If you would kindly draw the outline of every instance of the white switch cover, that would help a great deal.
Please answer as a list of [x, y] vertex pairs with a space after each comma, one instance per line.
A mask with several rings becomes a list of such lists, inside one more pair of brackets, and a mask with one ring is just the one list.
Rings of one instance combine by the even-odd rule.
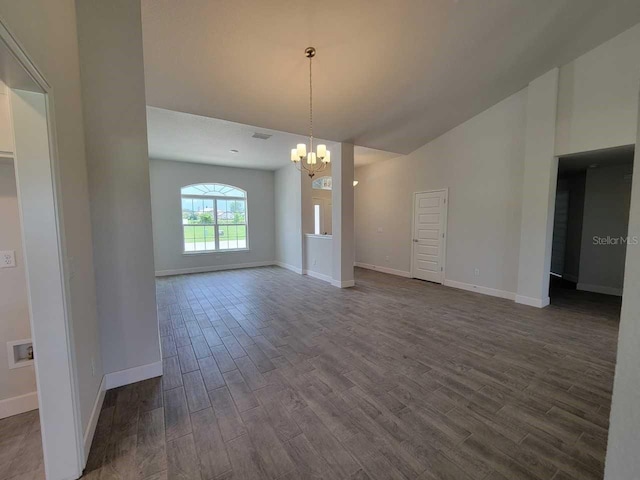
[[15, 255], [15, 251], [9, 250], [7, 251], [0, 251], [0, 268], [9, 268], [16, 267]]

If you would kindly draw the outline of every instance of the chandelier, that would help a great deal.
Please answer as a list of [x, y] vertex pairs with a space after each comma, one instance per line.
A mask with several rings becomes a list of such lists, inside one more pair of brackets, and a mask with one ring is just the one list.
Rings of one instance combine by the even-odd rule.
[[305, 55], [309, 60], [309, 99], [310, 113], [309, 118], [310, 122], [309, 129], [309, 147], [307, 151], [307, 145], [303, 143], [297, 144], [297, 147], [291, 150], [291, 160], [298, 170], [307, 172], [310, 178], [314, 177], [316, 173], [324, 170], [330, 162], [330, 152], [324, 144], [318, 144], [315, 153], [314, 151], [313, 122], [313, 102], [312, 79], [312, 59], [316, 53], [315, 47], [307, 47], [305, 50]]

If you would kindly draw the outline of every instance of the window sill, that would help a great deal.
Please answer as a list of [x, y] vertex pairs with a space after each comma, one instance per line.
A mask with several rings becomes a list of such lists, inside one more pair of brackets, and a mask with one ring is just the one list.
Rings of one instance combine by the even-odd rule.
[[243, 249], [234, 249], [218, 250], [202, 251], [184, 252], [181, 254], [185, 256], [200, 255], [223, 254], [227, 253], [242, 252], [247, 252], [251, 250], [249, 248], [245, 248]]
[[328, 239], [332, 239], [332, 235], [327, 234], [323, 234], [317, 235], [319, 234], [311, 234], [307, 233], [306, 235], [305, 233], [305, 237], [314, 238]]

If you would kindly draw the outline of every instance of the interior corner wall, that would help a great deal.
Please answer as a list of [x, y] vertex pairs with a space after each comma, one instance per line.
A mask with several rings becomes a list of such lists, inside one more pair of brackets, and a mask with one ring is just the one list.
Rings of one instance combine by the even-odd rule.
[[124, 0], [83, 0], [76, 3], [85, 139], [91, 202], [91, 212], [100, 332], [105, 374], [145, 365], [156, 364], [161, 360], [156, 304], [148, 156], [141, 16], [141, 3]]
[[[218, 268], [268, 264], [273, 263], [275, 256], [276, 217], [274, 203], [274, 171], [227, 167], [203, 164], [151, 159], [150, 166], [155, 266], [157, 274], [179, 273], [198, 269], [202, 271]], [[180, 191], [182, 187], [198, 183], [221, 183], [235, 186], [247, 191], [247, 206], [249, 251], [239, 251], [184, 254], [184, 242]]]
[[0, 158], [0, 223], [2, 227], [0, 231], [0, 250], [14, 250], [16, 258], [16, 268], [0, 270], [0, 401], [37, 391], [34, 368], [30, 366], [13, 369], [8, 368], [5, 351], [7, 342], [31, 337], [28, 299], [27, 294], [26, 272], [24, 262], [15, 172], [11, 159], [5, 163]]
[[[359, 183], [355, 188], [356, 262], [394, 270], [401, 274], [409, 275], [411, 264], [413, 193], [449, 187], [448, 223], [446, 263], [446, 279], [469, 285], [476, 285], [497, 290], [503, 295], [514, 294], [517, 277], [520, 230], [521, 191], [523, 175], [526, 89], [509, 97], [489, 109], [407, 155], [359, 168], [356, 175]], [[478, 276], [474, 275], [476, 267], [480, 271]]]
[[[69, 291], [69, 310], [71, 319], [82, 428], [86, 432], [102, 378], [102, 366], [97, 315], [87, 174], [82, 117], [82, 107], [75, 10], [74, 0], [55, 2], [47, 0], [35, 0], [27, 2], [17, 2], [13, 0], [0, 0], [0, 15], [52, 87], [53, 93], [52, 115], [55, 119], [60, 186], [59, 197], [63, 212], [61, 227], [65, 238], [65, 250], [66, 260], [73, 265], [73, 276], [68, 279]], [[95, 366], [95, 375], [92, 371], [92, 359]]]
[[[578, 289], [618, 295], [622, 295], [624, 276], [624, 268], [627, 245], [619, 240], [627, 237], [631, 196], [631, 186], [630, 175], [633, 169], [631, 165], [614, 165], [587, 170], [586, 178], [583, 221]], [[604, 240], [599, 242], [596, 238]]]

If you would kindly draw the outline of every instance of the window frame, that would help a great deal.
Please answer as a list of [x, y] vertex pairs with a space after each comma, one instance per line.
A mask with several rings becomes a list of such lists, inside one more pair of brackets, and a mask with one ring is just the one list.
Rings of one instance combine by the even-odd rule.
[[[181, 223], [182, 255], [215, 254], [230, 252], [250, 251], [249, 236], [248, 194], [247, 191], [237, 186], [213, 182], [210, 183], [201, 183], [185, 185], [180, 188], [180, 219], [183, 223], [182, 212], [182, 199], [213, 200], [214, 216], [213, 214], [214, 223], [208, 224], [187, 224]], [[188, 251], [185, 249], [186, 245], [184, 227], [193, 226], [213, 227], [214, 232], [215, 250], [208, 250]], [[237, 224], [219, 224], [217, 216], [217, 204], [218, 200], [244, 201], [244, 205], [245, 223]], [[220, 241], [219, 226], [244, 226], [246, 234], [245, 247], [232, 249], [220, 249]], [[215, 195], [182, 194], [182, 189], [199, 185], [213, 185], [213, 184], [226, 186], [244, 192], [244, 197], [233, 196]]]

